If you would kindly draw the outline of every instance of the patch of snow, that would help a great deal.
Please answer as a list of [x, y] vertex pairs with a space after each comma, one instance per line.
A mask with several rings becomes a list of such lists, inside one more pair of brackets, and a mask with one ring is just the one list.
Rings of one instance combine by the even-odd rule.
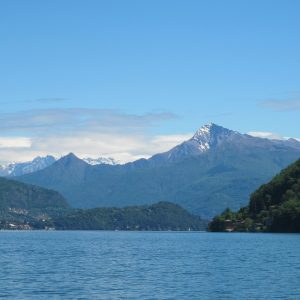
[[82, 159], [82, 160], [91, 165], [102, 165], [100, 164], [115, 165], [119, 164], [121, 163], [113, 158], [109, 157], [105, 157], [93, 158], [86, 157]]
[[0, 176], [18, 176], [34, 172], [40, 170], [41, 170], [49, 166], [55, 162], [57, 160], [52, 156], [47, 155], [49, 156], [43, 157], [39, 157], [39, 156], [35, 158], [31, 161], [25, 162], [14, 162], [2, 164], [0, 167]]

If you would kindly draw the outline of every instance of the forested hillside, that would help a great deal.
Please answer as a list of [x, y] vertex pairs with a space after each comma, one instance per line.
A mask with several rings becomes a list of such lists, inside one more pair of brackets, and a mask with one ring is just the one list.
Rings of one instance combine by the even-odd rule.
[[215, 231], [259, 231], [282, 232], [300, 232], [300, 159], [285, 169], [276, 176], [267, 184], [263, 185], [251, 195], [251, 197], [249, 205], [241, 209], [236, 213], [234, 213], [228, 209], [222, 214], [214, 218], [213, 222], [210, 225], [210, 230]]
[[29, 228], [28, 224], [33, 223], [38, 224], [51, 217], [59, 215], [66, 212], [69, 208], [69, 206], [66, 201], [58, 192], [35, 186], [26, 184], [0, 177], [0, 228], [4, 228], [17, 227], [21, 229], [24, 227]]
[[159, 202], [159, 203], [147, 206], [138, 206], [122, 208], [98, 208], [83, 210], [75, 210], [64, 216], [54, 219], [52, 226], [57, 229], [104, 230], [151, 230], [158, 231], [165, 230], [186, 231], [205, 230], [207, 226], [207, 222], [202, 220], [200, 217], [192, 215], [178, 205], [166, 202]]

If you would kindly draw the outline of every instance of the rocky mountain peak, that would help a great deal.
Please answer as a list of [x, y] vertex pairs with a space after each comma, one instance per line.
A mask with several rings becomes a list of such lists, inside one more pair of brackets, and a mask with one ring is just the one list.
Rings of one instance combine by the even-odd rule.
[[240, 135], [239, 133], [228, 129], [213, 123], [210, 123], [205, 125], [198, 129], [194, 135], [191, 140], [197, 142], [200, 152], [204, 152], [213, 147], [217, 146], [221, 143], [234, 136]]

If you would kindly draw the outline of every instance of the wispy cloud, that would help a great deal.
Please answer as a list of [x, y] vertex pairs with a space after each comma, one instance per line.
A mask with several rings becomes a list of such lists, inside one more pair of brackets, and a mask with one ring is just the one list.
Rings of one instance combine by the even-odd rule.
[[262, 106], [269, 109], [276, 111], [282, 112], [285, 111], [289, 111], [300, 110], [300, 99], [295, 99], [297, 100], [266, 100], [261, 103]]
[[[290, 139], [290, 137], [280, 135], [280, 134], [275, 133], [271, 132], [259, 131], [252, 131], [247, 133], [248, 134], [255, 137], [270, 139], [277, 140], [286, 140]], [[291, 138], [293, 139], [299, 141], [300, 141], [300, 139], [298, 138]]]
[[13, 113], [0, 113], [0, 133], [4, 131], [17, 132], [21, 131], [31, 134], [29, 135], [52, 134], [52, 133], [59, 134], [68, 132], [81, 131], [114, 132], [115, 130], [124, 131], [128, 130], [135, 131], [153, 126], [158, 122], [175, 119], [176, 115], [169, 113], [149, 113], [141, 115], [127, 114], [113, 110], [78, 108], [71, 108], [69, 109], [45, 109], [24, 111]]
[[270, 132], [251, 131], [251, 132], [246, 133], [248, 134], [255, 137], [271, 139], [280, 140], [284, 140], [285, 138], [278, 134]]
[[[20, 112], [8, 114], [4, 113], [0, 114], [0, 146], [0, 155], [1, 161], [20, 161], [29, 160], [38, 155], [42, 155], [51, 154], [59, 157], [73, 151], [80, 157], [88, 156], [92, 157], [107, 156], [111, 156], [123, 162], [131, 161], [143, 157], [148, 157], [156, 153], [165, 151], [189, 138], [191, 134], [173, 135], [155, 135], [151, 134], [151, 128], [162, 122], [173, 120], [176, 116], [171, 113], [149, 113], [141, 115], [127, 114], [113, 110], [90, 109], [82, 108], [74, 108], [70, 109], [56, 109], [34, 110]], [[14, 138], [16, 135], [22, 137]]]
[[31, 146], [31, 140], [30, 138], [22, 137], [0, 137], [0, 149], [23, 148], [30, 148]]

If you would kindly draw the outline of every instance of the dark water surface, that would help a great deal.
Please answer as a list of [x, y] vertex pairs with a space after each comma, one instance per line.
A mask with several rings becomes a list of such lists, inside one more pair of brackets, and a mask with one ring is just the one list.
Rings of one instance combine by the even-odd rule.
[[86, 231], [44, 232], [40, 231], [24, 232], [15, 232], [1, 231], [0, 236], [0, 297], [7, 299], [204, 299], [300, 299], [300, 235], [292, 234], [254, 234], [143, 232], [112, 232]]

